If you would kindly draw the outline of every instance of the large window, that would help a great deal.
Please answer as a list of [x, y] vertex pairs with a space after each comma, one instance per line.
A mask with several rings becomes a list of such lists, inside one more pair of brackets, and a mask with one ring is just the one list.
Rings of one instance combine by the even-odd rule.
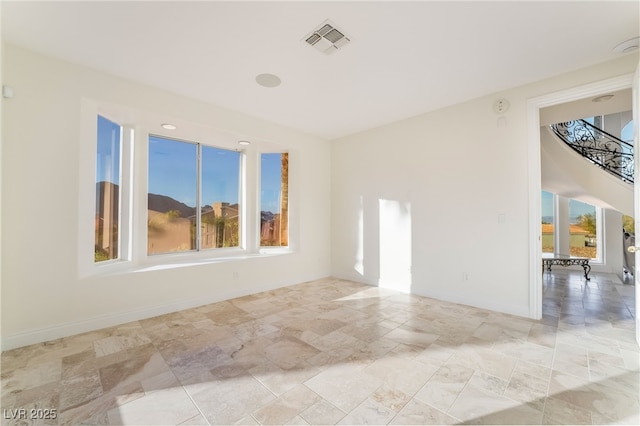
[[542, 207], [542, 253], [555, 253], [555, 217], [554, 209], [555, 211], [554, 194], [543, 190], [541, 195]]
[[99, 115], [97, 121], [97, 143], [96, 172], [95, 227], [95, 233], [94, 262], [101, 262], [109, 260], [118, 259], [119, 255], [120, 192], [120, 188], [121, 136], [121, 126]]
[[599, 258], [598, 229], [598, 216], [596, 207], [592, 205], [576, 200], [572, 199], [569, 201], [570, 241], [570, 254], [573, 256], [585, 257], [595, 259]]
[[260, 210], [261, 219], [260, 234], [260, 245], [263, 247], [276, 246], [288, 246], [288, 214], [289, 210], [288, 203], [288, 153], [269, 153], [261, 155], [261, 176], [260, 183], [261, 187]]
[[148, 254], [191, 251], [212, 248], [239, 246], [240, 224], [239, 218], [240, 160], [240, 152], [210, 147], [199, 144], [154, 136], [149, 137], [148, 173], [148, 235], [147, 248]]
[[[245, 139], [217, 129], [192, 123], [183, 123], [173, 129], [160, 123], [171, 123], [171, 118], [157, 116], [148, 112], [84, 99], [82, 105], [82, 120], [79, 171], [83, 177], [79, 187], [81, 211], [78, 223], [78, 269], [81, 276], [101, 275], [149, 267], [171, 267], [199, 262], [214, 263], [267, 253], [271, 255], [288, 252], [296, 246], [297, 236], [290, 233], [289, 154], [284, 146], [270, 141], [257, 139], [248, 144], [237, 142]], [[297, 214], [293, 214], [293, 229], [297, 229]]]

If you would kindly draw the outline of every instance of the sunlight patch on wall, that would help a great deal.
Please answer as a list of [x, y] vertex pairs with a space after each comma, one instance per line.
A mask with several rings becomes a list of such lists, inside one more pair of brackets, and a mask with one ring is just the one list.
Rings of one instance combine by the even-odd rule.
[[394, 200], [379, 199], [379, 234], [380, 272], [379, 287], [387, 288], [410, 293], [412, 281], [411, 269], [412, 265], [412, 232], [411, 203]]

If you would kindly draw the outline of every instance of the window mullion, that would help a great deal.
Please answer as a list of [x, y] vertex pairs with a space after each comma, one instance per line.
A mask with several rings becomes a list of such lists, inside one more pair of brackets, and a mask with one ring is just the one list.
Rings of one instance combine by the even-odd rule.
[[604, 217], [604, 211], [601, 207], [595, 206], [596, 214], [595, 213], [596, 223], [596, 243], [597, 257], [597, 261], [605, 263], [605, 247], [604, 240], [605, 242]]
[[201, 251], [201, 214], [202, 210], [201, 203], [202, 196], [201, 192], [202, 186], [201, 182], [202, 180], [202, 146], [199, 142], [197, 145], [197, 162], [196, 197], [196, 219], [195, 223], [196, 229], [195, 228], [196, 247], [196, 251]]
[[[132, 229], [137, 231], [131, 234], [132, 248], [131, 258], [134, 263], [139, 262], [149, 256], [148, 247], [148, 193], [149, 183], [148, 178], [149, 164], [148, 160], [149, 144], [149, 137], [139, 137], [132, 146], [132, 158], [133, 162], [132, 167], [131, 183], [132, 195], [132, 206], [141, 206], [138, 208], [132, 207]], [[132, 128], [133, 135], [148, 135], [149, 131], [146, 127], [139, 125], [133, 125]]]
[[133, 190], [133, 181], [134, 129], [129, 125], [123, 125], [121, 135], [121, 150], [120, 203], [120, 246], [121, 260], [132, 260], [133, 243], [132, 238], [133, 214], [132, 204]]

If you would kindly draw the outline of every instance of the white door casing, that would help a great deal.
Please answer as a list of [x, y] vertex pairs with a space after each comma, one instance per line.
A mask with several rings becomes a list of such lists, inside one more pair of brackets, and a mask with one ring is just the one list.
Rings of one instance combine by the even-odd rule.
[[[632, 114], [634, 125], [634, 208], [635, 233], [640, 229], [640, 168], [639, 166], [640, 162], [638, 153], [640, 153], [639, 131], [640, 125], [640, 59], [632, 83]], [[638, 290], [638, 285], [640, 282], [640, 253], [636, 250], [635, 255], [634, 281], [635, 279], [635, 302], [636, 310], [640, 303], [640, 293]], [[636, 312], [635, 316], [636, 322], [636, 340], [640, 345], [640, 321]]]
[[[640, 110], [638, 106], [638, 70], [635, 75], [629, 74], [529, 99], [527, 103], [528, 125], [528, 156], [529, 178], [529, 294], [529, 317], [533, 319], [540, 319], [542, 315], [542, 278], [541, 269], [542, 259], [541, 236], [541, 198], [540, 111], [543, 108], [605, 94], [624, 89], [634, 88], [634, 118]], [[640, 185], [634, 185], [634, 201], [636, 224], [636, 229], [640, 229]], [[634, 139], [637, 151], [638, 139], [638, 120], [634, 119], [634, 124], [635, 132]], [[636, 317], [636, 336], [640, 343], [640, 326]], [[638, 173], [638, 156], [634, 157], [636, 174]], [[636, 268], [639, 267], [640, 254], [636, 253]], [[639, 291], [636, 291], [636, 307], [638, 304]], [[634, 275], [638, 279], [638, 271]]]

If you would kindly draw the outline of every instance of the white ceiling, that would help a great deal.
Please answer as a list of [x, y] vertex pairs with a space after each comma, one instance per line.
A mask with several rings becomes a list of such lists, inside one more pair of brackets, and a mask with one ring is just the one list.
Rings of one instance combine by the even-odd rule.
[[[4, 41], [249, 114], [329, 139], [340, 137], [457, 103], [605, 61], [619, 56], [611, 50], [619, 43], [639, 35], [639, 1], [585, 1], [418, 2], [303, 2], [211, 2], [161, 1], [131, 2], [31, 2], [2, 0], [2, 34]], [[306, 35], [327, 18], [343, 30], [352, 42], [332, 56], [323, 55], [302, 41]], [[274, 73], [283, 80], [278, 88], [258, 87], [254, 78], [260, 73]]]

